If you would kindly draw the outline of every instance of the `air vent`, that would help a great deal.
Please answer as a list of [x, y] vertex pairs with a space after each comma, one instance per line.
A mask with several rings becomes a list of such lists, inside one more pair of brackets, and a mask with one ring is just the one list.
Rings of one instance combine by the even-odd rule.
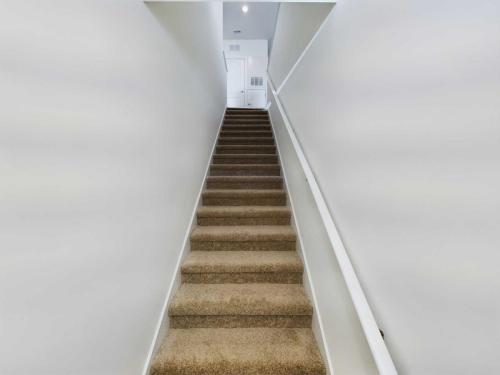
[[233, 52], [238, 51], [240, 51], [240, 45], [238, 44], [230, 44], [229, 46], [229, 50]]
[[263, 77], [251, 77], [250, 82], [251, 86], [263, 86]]
[[233, 33], [238, 34], [242, 33], [241, 32], [241, 30], [234, 30]]

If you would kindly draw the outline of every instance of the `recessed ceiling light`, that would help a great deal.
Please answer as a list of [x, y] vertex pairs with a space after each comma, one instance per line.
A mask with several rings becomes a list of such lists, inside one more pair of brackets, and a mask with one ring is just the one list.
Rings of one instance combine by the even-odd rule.
[[249, 9], [247, 5], [243, 5], [242, 8], [243, 13], [247, 13]]

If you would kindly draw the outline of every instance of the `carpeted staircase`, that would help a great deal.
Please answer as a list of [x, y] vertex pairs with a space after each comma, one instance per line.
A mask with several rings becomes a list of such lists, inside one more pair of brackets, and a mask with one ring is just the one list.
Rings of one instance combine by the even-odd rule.
[[291, 213], [286, 204], [286, 193], [267, 111], [242, 109], [227, 109], [201, 204], [197, 214], [197, 226], [191, 234], [191, 251], [182, 267], [182, 284], [169, 306], [170, 328], [168, 335], [152, 363], [150, 375], [325, 375], [325, 368], [311, 329], [312, 307], [302, 285], [303, 265], [296, 252], [296, 235], [290, 224]]

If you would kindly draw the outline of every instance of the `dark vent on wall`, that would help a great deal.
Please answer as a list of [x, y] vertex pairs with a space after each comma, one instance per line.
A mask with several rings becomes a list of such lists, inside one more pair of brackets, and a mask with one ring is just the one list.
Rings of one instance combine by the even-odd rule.
[[252, 87], [253, 86], [263, 86], [263, 77], [251, 77], [250, 82]]

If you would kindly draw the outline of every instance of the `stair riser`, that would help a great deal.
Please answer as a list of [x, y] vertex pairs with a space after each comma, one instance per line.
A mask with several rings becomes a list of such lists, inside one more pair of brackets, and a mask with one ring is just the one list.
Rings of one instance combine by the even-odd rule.
[[223, 168], [227, 165], [222, 165], [214, 165], [210, 167], [210, 175], [213, 176], [280, 176], [280, 171], [279, 167], [275, 168], [254, 167], [250, 167], [246, 168], [245, 167], [237, 168]]
[[170, 316], [170, 324], [172, 328], [246, 328], [255, 327], [278, 328], [311, 328], [312, 317], [309, 315], [272, 316], [266, 315], [229, 315], [219, 316], [215, 315], [203, 316], [198, 316], [189, 315], [185, 316]]
[[198, 217], [197, 220], [198, 225], [206, 226], [223, 225], [227, 226], [228, 225], [286, 225], [290, 224], [290, 217], [246, 217], [201, 217], [203, 218]]
[[218, 143], [218, 145], [274, 145], [274, 139], [272, 138], [267, 138], [261, 137], [263, 138], [255, 137], [232, 137], [230, 138], [219, 138]]
[[268, 131], [222, 131], [220, 134], [221, 137], [232, 137], [230, 138], [237, 137], [262, 137], [267, 138], [272, 137], [272, 132]]
[[270, 126], [270, 122], [268, 120], [254, 119], [232, 119], [230, 120], [224, 120], [223, 124], [226, 125], [257, 125]]
[[283, 189], [283, 182], [281, 181], [228, 181], [213, 181], [207, 180], [207, 189]]
[[249, 206], [286, 206], [286, 196], [282, 196], [270, 197], [208, 197], [203, 197], [202, 200], [203, 205], [210, 206], [242, 206], [240, 205]]
[[247, 242], [239, 241], [197, 241], [191, 240], [191, 250], [196, 251], [292, 251], [296, 250], [296, 245], [295, 241], [245, 241]]
[[213, 158], [213, 163], [216, 164], [278, 164], [278, 159], [277, 155], [271, 155], [259, 154], [254, 156], [252, 155], [240, 155], [216, 154]]
[[271, 121], [266, 117], [256, 117], [252, 116], [252, 117], [248, 116], [244, 117], [234, 117], [230, 116], [232, 117], [225, 117], [224, 120], [224, 124], [246, 124], [250, 123], [251, 124], [255, 123], [271, 125]]
[[267, 113], [260, 113], [254, 114], [256, 113], [245, 114], [231, 113], [227, 113], [225, 116], [225, 118], [231, 117], [232, 118], [267, 118], [265, 119], [269, 118], [269, 117]]
[[291, 284], [302, 284], [302, 273], [290, 272], [263, 272], [249, 273], [242, 272], [240, 273], [182, 273], [181, 279], [183, 283], [210, 284], [225, 284], [230, 283], [234, 284], [257, 283], [268, 283]]
[[222, 129], [220, 130], [225, 131], [266, 131], [270, 132], [271, 131], [271, 127], [267, 125], [223, 125]]
[[165, 365], [160, 368], [152, 368], [149, 375], [188, 375], [248, 375], [326, 375], [326, 370], [322, 367], [318, 367], [310, 368], [302, 366], [289, 365], [285, 363], [271, 364], [267, 366], [262, 365], [258, 367], [242, 364], [233, 365], [229, 360], [222, 363], [215, 363], [213, 368], [208, 369], [204, 366], [187, 366], [177, 365], [173, 362]]
[[243, 108], [241, 109], [227, 109], [225, 115], [268, 115], [267, 111], [262, 110], [250, 109]]
[[227, 147], [216, 146], [216, 154], [276, 154], [276, 146], [248, 147], [241, 147], [235, 146]]
[[231, 117], [225, 117], [223, 121], [224, 124], [229, 124], [242, 125], [257, 124], [270, 125], [271, 121], [266, 117], [237, 117], [239, 118]]

